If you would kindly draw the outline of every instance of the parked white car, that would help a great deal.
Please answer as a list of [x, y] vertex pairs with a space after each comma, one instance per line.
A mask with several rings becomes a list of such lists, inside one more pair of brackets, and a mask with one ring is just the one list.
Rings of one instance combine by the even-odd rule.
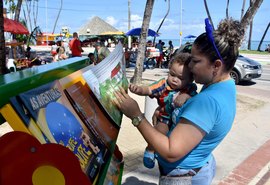
[[262, 71], [262, 67], [260, 63], [256, 61], [246, 57], [239, 55], [237, 60], [230, 74], [231, 76], [234, 80], [236, 84], [237, 84], [242, 81], [249, 81], [255, 78], [257, 78], [261, 77]]

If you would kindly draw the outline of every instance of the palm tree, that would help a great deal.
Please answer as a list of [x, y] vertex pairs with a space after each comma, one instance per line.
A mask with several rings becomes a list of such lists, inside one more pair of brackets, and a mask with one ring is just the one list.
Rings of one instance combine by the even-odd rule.
[[[248, 25], [251, 25], [253, 19], [263, 0], [254, 0], [253, 3], [251, 3], [248, 9], [244, 15], [241, 19], [241, 26], [244, 28], [245, 32], [246, 32]], [[250, 36], [249, 40], [251, 38], [251, 34]], [[251, 32], [250, 35], [252, 32], [251, 30]], [[249, 48], [250, 50], [250, 47]]]
[[227, 0], [226, 11], [226, 17], [228, 20], [229, 16], [228, 10], [229, 4], [229, 0]]
[[251, 4], [241, 20], [241, 26], [246, 30], [251, 21], [252, 20], [263, 1], [264, 0], [254, 0], [252, 6]]
[[[5, 42], [1, 42], [0, 45], [0, 74], [4, 74], [7, 73], [6, 64], [5, 46]], [[4, 25], [3, 8], [3, 1], [1, 0], [0, 3], [0, 39], [1, 41], [5, 41], [4, 34]]]
[[251, 42], [252, 36], [253, 24], [253, 20], [251, 20], [250, 25], [249, 33], [248, 44], [248, 50], [252, 49], [251, 48]]
[[[252, 36], [253, 24], [253, 18], [250, 23], [249, 35], [248, 42], [248, 50], [252, 49], [251, 48], [251, 40]], [[253, 0], [250, 0], [250, 6], [252, 6], [253, 2]], [[244, 15], [241, 15], [241, 20], [243, 16]]]
[[[169, 13], [170, 9], [170, 0], [168, 0], [168, 8], [166, 13], [158, 28], [156, 32], [158, 33], [162, 25]], [[154, 37], [153, 44], [155, 44], [155, 41], [156, 37]], [[166, 3], [166, 0], [165, 1]]]
[[144, 59], [145, 59], [146, 40], [148, 34], [148, 30], [152, 13], [153, 8], [154, 4], [154, 0], [147, 0], [145, 9], [144, 14], [142, 26], [139, 43], [137, 59], [136, 60], [136, 65], [134, 73], [134, 76], [133, 76], [131, 81], [136, 84], [141, 84], [143, 68]]
[[34, 23], [34, 27], [37, 27], [37, 23], [38, 11], [38, 6], [39, 0], [34, 0], [33, 3], [33, 15]]
[[53, 28], [53, 32], [51, 33], [54, 33], [56, 25], [60, 15], [62, 9], [63, 1], [64, 0], [61, 0], [61, 2], [58, 14]]
[[207, 2], [208, 1], [204, 0], [205, 10], [206, 8], [207, 15], [210, 21], [213, 28], [214, 29], [215, 29], [214, 26], [214, 24], [213, 24], [211, 16], [208, 8]]
[[31, 11], [31, 7], [32, 1], [30, 0], [26, 0], [25, 3], [26, 4], [27, 16], [29, 23], [30, 30], [32, 30], [32, 26], [31, 15], [30, 16]]
[[14, 20], [19, 21], [19, 18], [22, 4], [22, 0], [18, 0], [17, 3], [17, 5], [15, 11], [15, 15]]
[[246, 0], [243, 0], [243, 2], [241, 12], [241, 20], [243, 18], [245, 6]]
[[261, 51], [261, 49], [260, 49], [263, 41], [266, 35], [266, 33], [267, 33], [270, 26], [270, 22], [269, 22], [267, 27], [261, 39], [261, 40], [257, 49], [257, 51]]

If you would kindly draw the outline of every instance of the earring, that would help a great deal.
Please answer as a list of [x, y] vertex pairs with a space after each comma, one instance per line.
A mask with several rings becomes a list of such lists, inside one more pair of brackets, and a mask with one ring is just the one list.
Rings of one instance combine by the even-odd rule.
[[213, 72], [213, 76], [216, 76], [217, 74], [217, 72]]

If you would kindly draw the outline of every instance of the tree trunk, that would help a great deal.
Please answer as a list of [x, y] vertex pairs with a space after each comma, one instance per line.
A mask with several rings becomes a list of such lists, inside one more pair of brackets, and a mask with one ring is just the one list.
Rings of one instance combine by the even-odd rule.
[[136, 65], [132, 82], [136, 84], [141, 84], [142, 78], [143, 66], [145, 58], [146, 42], [148, 31], [149, 26], [151, 17], [154, 4], [154, 0], [147, 0], [145, 9], [141, 32], [140, 37], [139, 45], [138, 49], [138, 53], [136, 61]]
[[248, 25], [250, 24], [251, 20], [253, 20], [253, 18], [255, 15], [257, 11], [261, 5], [263, 1], [264, 0], [254, 0], [254, 2], [252, 6], [250, 6], [241, 20], [241, 26], [246, 30]]
[[[251, 50], [251, 41], [252, 37], [253, 25], [253, 18], [250, 23], [249, 35], [248, 44], [248, 50]], [[250, 6], [253, 6], [253, 0], [250, 0]]]
[[251, 41], [252, 37], [253, 23], [253, 19], [250, 23], [249, 35], [248, 44], [248, 50], [251, 50]]
[[20, 13], [22, 4], [22, 0], [18, 0], [15, 12], [15, 15], [14, 20], [19, 21]]
[[[166, 13], [163, 19], [158, 28], [156, 32], [158, 33], [162, 25], [169, 13], [170, 9], [170, 0], [168, 0], [168, 8]], [[155, 44], [155, 41], [156, 37], [154, 37], [153, 44]], [[167, 0], [165, 0], [165, 1], [166, 1]]]
[[4, 25], [3, 8], [3, 1], [0, 1], [0, 41], [1, 39], [0, 46], [0, 74], [4, 74], [7, 73], [6, 63], [5, 46], [4, 29]]
[[229, 6], [229, 0], [227, 0], [226, 11], [226, 17], [228, 20], [229, 16], [228, 10]]
[[241, 20], [243, 18], [245, 6], [246, 0], [243, 0], [243, 2], [241, 12]]
[[30, 30], [32, 31], [32, 27], [31, 14], [30, 16], [31, 12], [31, 1], [25, 1], [27, 12], [28, 19], [29, 23]]
[[37, 4], [38, 1], [33, 1], [32, 8], [33, 21], [34, 27], [35, 28], [37, 24], [37, 14], [36, 16], [37, 11], [36, 13], [37, 8], [35, 7], [39, 6]]
[[213, 28], [213, 30], [215, 30], [214, 25], [212, 21], [208, 7], [207, 2], [208, 1], [204, 0], [205, 10], [206, 8], [207, 15], [210, 21]]
[[267, 27], [264, 33], [258, 46], [258, 47], [257, 51], [261, 51], [261, 49], [260, 49], [263, 41], [267, 33], [270, 26], [270, 22], [269, 22]]
[[53, 32], [51, 33], [54, 33], [55, 32], [55, 28], [59, 18], [62, 8], [63, 0], [61, 0], [60, 8], [58, 14], [53, 28]]

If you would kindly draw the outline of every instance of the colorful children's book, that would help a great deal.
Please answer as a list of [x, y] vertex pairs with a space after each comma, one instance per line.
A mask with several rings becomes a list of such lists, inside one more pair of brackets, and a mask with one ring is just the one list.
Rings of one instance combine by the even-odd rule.
[[117, 107], [113, 104], [112, 99], [115, 98], [114, 93], [117, 90], [119, 90], [119, 87], [123, 87], [126, 91], [128, 87], [128, 81], [126, 77], [125, 70], [125, 62], [122, 44], [120, 42], [109, 56], [102, 61], [98, 64], [90, 67], [90, 69], [83, 73], [83, 77], [92, 91], [105, 109], [114, 121], [115, 124], [119, 126], [121, 125], [122, 118], [122, 114]]
[[10, 103], [13, 109], [14, 109], [21, 119], [32, 135], [36, 137], [42, 144], [47, 143], [49, 142], [45, 135], [43, 133], [37, 125], [36, 123], [31, 116], [28, 111], [24, 106], [23, 102], [16, 96], [11, 98], [10, 99]]
[[77, 156], [83, 170], [87, 175], [92, 183], [94, 183], [107, 160], [109, 155], [109, 151], [102, 141], [101, 141], [84, 125], [71, 105], [62, 88], [58, 80], [49, 83], [22, 93], [18, 95], [31, 116], [37, 124], [40, 129], [46, 137], [51, 143], [57, 143], [67, 147]]
[[72, 105], [82, 120], [85, 124], [96, 136], [98, 138], [103, 141], [108, 148], [113, 152], [119, 130], [112, 122], [113, 122], [110, 117], [96, 98], [95, 96], [86, 84], [84, 85], [80, 82], [78, 82], [65, 89], [66, 94]]
[[121, 185], [122, 177], [123, 170], [124, 166], [123, 156], [119, 149], [117, 145], [116, 145], [112, 158], [110, 162], [104, 182], [104, 184], [111, 185]]

